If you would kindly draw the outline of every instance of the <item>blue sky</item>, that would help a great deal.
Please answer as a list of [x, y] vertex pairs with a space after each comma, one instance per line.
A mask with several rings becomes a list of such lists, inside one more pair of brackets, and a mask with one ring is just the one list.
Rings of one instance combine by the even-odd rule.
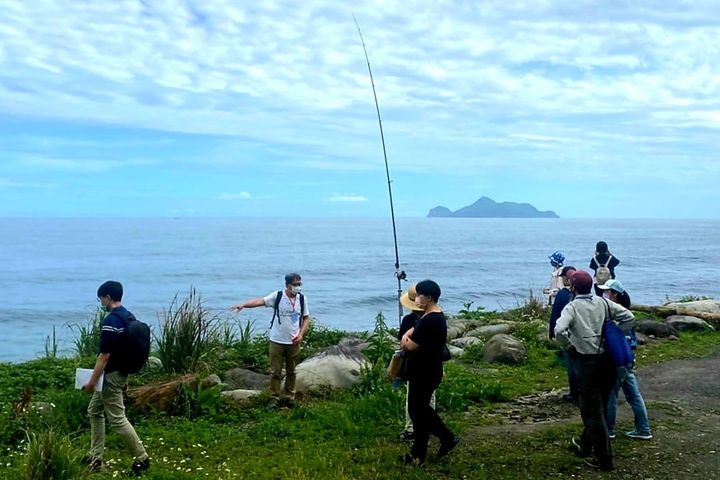
[[3, 0], [0, 10], [0, 217], [109, 216], [387, 216], [387, 184], [371, 87], [352, 13], [360, 23], [370, 55], [382, 115], [398, 216], [423, 216], [437, 204], [457, 209], [485, 195], [499, 201], [529, 202], [541, 210], [552, 209], [562, 217], [659, 218], [720, 218], [720, 188], [720, 2], [712, 1], [422, 1], [364, 1], [350, 2], [110, 0], [92, 2]]

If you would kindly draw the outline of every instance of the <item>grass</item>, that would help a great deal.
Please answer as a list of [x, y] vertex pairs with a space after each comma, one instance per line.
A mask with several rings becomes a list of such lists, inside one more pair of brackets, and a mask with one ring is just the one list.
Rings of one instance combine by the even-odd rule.
[[[460, 448], [447, 461], [433, 459], [422, 470], [400, 466], [396, 458], [408, 448], [395, 440], [404, 422], [404, 387], [394, 391], [382, 375], [389, 346], [384, 338], [387, 328], [382, 317], [376, 318], [376, 335], [371, 335], [369, 356], [380, 373], [369, 371], [360, 387], [306, 398], [294, 409], [269, 410], [261, 399], [248, 408], [239, 408], [219, 398], [214, 392], [187, 391], [188, 415], [170, 417], [156, 414], [145, 417], [130, 415], [154, 462], [145, 478], [151, 479], [316, 478], [352, 479], [511, 478], [598, 478], [584, 476], [585, 468], [565, 449], [568, 436], [577, 432], [578, 422], [550, 427], [536, 432], [517, 434], [503, 428], [495, 434], [481, 433], [483, 426], [493, 421], [486, 414], [494, 410], [499, 402], [535, 392], [564, 387], [566, 380], [564, 368], [557, 361], [556, 350], [537, 340], [537, 319], [542, 313], [534, 307], [526, 310], [521, 308], [508, 312], [469, 311], [478, 322], [493, 318], [524, 320], [524, 325], [516, 332], [528, 349], [528, 362], [519, 366], [482, 364], [478, 352], [446, 365], [446, 376], [437, 394], [438, 410], [450, 426], [464, 438]], [[50, 429], [70, 441], [74, 449], [84, 449], [90, 441], [85, 411], [89, 397], [70, 388], [77, 359], [47, 358], [16, 365], [0, 364], [0, 448], [0, 478], [21, 478], [29, 457], [21, 441], [27, 428], [37, 434]], [[638, 351], [641, 365], [674, 359], [705, 356], [718, 348], [720, 333], [683, 332], [678, 341], [656, 341]], [[230, 350], [205, 354], [204, 362], [217, 374], [241, 358], [257, 366], [267, 355], [266, 338], [252, 335], [252, 329], [226, 343]], [[109, 471], [92, 476], [103, 480], [127, 473], [131, 460], [116, 434], [109, 434], [106, 458]], [[40, 419], [30, 412], [13, 412], [9, 405], [21, 397], [26, 384], [32, 392], [32, 399], [56, 403], [55, 413]], [[336, 343], [345, 333], [321, 328], [315, 324], [307, 336], [309, 352]], [[148, 378], [144, 375], [133, 378], [140, 383]]]

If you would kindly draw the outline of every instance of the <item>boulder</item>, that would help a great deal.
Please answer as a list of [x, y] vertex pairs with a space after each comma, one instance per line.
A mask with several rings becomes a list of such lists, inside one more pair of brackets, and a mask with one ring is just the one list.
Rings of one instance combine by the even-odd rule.
[[163, 368], [163, 364], [161, 360], [157, 357], [151, 356], [148, 359], [144, 368], [147, 370], [153, 371], [162, 370]]
[[696, 317], [684, 315], [671, 315], [666, 320], [667, 324], [679, 331], [699, 331], [714, 330], [714, 328], [707, 322]]
[[464, 349], [453, 345], [448, 345], [448, 349], [450, 353], [452, 358], [457, 358], [461, 357], [464, 353]]
[[240, 389], [261, 390], [268, 389], [270, 384], [270, 375], [262, 374], [246, 369], [240, 368], [236, 368], [227, 371], [224, 375], [226, 384], [227, 384], [230, 390]]
[[214, 374], [208, 376], [201, 380], [201, 385], [203, 389], [206, 389], [214, 387], [218, 385], [222, 384], [222, 381], [218, 375]]
[[649, 341], [649, 337], [646, 335], [642, 333], [638, 332], [636, 332], [636, 338], [638, 345], [645, 345], [650, 342]]
[[720, 301], [711, 299], [707, 300], [700, 300], [689, 302], [675, 302], [664, 305], [666, 307], [675, 308], [679, 314], [684, 314], [691, 315], [694, 313], [705, 313], [720, 314]]
[[465, 327], [461, 325], [450, 325], [449, 327], [448, 325], [447, 335], [447, 339], [448, 341], [456, 339], [462, 337], [464, 333], [465, 329]]
[[497, 334], [510, 334], [513, 328], [512, 325], [506, 324], [496, 324], [492, 325], [488, 325], [482, 326], [472, 330], [465, 335], [469, 337], [490, 338]]
[[262, 392], [258, 390], [244, 389], [235, 389], [221, 392], [221, 396], [225, 397], [244, 404], [250, 403], [250, 400], [258, 395], [260, 395]]
[[481, 344], [483, 342], [479, 338], [475, 337], [461, 337], [448, 342], [453, 346], [461, 348], [466, 348], [471, 345], [477, 344]]
[[640, 320], [636, 322], [636, 331], [647, 335], [659, 338], [668, 337], [672, 335], [678, 336], [677, 330], [672, 326], [664, 322], [646, 319], [644, 320]]
[[360, 351], [354, 348], [339, 346], [333, 346], [322, 350], [297, 365], [296, 370], [296, 391], [301, 392], [316, 390], [324, 387], [337, 388], [346, 388], [358, 384], [361, 380], [361, 370], [370, 366]]
[[343, 337], [338, 344], [339, 346], [352, 348], [357, 350], [361, 352], [365, 350], [370, 344], [368, 341], [357, 337]]
[[486, 344], [483, 351], [483, 360], [486, 362], [493, 362], [511, 364], [519, 364], [524, 362], [527, 358], [527, 351], [522, 341], [511, 335], [505, 334], [497, 334], [490, 339]]

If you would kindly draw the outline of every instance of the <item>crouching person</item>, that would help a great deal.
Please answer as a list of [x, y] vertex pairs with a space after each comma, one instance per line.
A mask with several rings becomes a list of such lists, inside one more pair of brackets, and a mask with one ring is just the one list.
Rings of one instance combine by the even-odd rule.
[[[141, 368], [147, 358], [146, 352], [138, 354], [138, 349], [131, 346], [129, 342], [133, 342], [128, 331], [129, 322], [138, 322], [122, 304], [123, 287], [119, 282], [109, 281], [102, 284], [97, 291], [97, 296], [104, 310], [109, 312], [102, 322], [99, 352], [90, 380], [82, 387], [85, 392], [92, 394], [88, 409], [91, 428], [91, 445], [89, 455], [85, 458], [91, 471], [100, 471], [103, 467], [103, 453], [105, 441], [105, 418], [118, 433], [134, 458], [131, 468], [133, 474], [139, 476], [150, 467], [149, 457], [135, 430], [126, 417], [122, 392], [127, 388], [128, 373], [138, 371], [137, 364]], [[98, 380], [104, 374], [103, 390], [96, 392], [95, 387]], [[147, 330], [147, 349], [149, 352], [149, 330]], [[133, 358], [140, 354], [145, 358]]]

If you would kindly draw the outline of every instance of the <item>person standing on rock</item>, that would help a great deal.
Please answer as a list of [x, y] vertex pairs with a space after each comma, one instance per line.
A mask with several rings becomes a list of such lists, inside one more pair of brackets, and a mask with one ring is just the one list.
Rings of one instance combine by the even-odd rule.
[[[631, 438], [645, 440], [649, 440], [653, 438], [650, 426], [646, 405], [640, 391], [635, 371], [635, 362], [617, 368], [617, 380], [611, 392], [607, 409], [607, 422], [609, 438], [614, 439], [616, 435], [615, 430], [619, 390], [622, 388], [627, 402], [633, 410], [635, 429], [624, 434]], [[612, 278], [599, 288], [604, 291], [603, 297], [612, 302], [618, 303], [626, 308], [630, 309], [630, 297], [621, 282]], [[637, 340], [633, 329], [626, 337], [632, 349], [637, 348]]]
[[232, 306], [232, 310], [239, 312], [245, 308], [268, 307], [273, 309], [273, 315], [270, 326], [269, 343], [269, 359], [271, 370], [271, 402], [276, 405], [281, 397], [282, 370], [285, 366], [285, 384], [284, 395], [292, 403], [295, 398], [295, 383], [296, 377], [295, 370], [302, 342], [311, 322], [307, 298], [301, 293], [302, 281], [301, 276], [297, 273], [288, 273], [285, 277], [285, 286], [284, 290], [273, 292], [264, 297], [255, 298]]
[[[93, 394], [87, 410], [90, 421], [91, 435], [91, 445], [89, 454], [83, 459], [91, 472], [103, 471], [103, 455], [105, 440], [105, 418], [107, 417], [110, 425], [116, 430], [135, 459], [130, 469], [134, 475], [141, 475], [150, 467], [150, 459], [135, 430], [126, 417], [123, 396], [123, 392], [127, 389], [128, 373], [128, 365], [135, 360], [127, 356], [132, 350], [128, 345], [128, 321], [135, 318], [122, 304], [123, 290], [122, 283], [115, 281], [107, 281], [98, 288], [97, 295], [103, 309], [108, 312], [101, 325], [99, 350], [94, 369], [88, 381], [82, 388], [85, 392]], [[104, 375], [102, 390], [94, 390], [98, 380]]]
[[589, 273], [578, 269], [570, 279], [570, 287], [576, 298], [563, 309], [555, 328], [555, 333], [560, 345], [569, 346], [569, 352], [578, 361], [580, 376], [580, 408], [584, 429], [579, 439], [572, 438], [571, 443], [579, 456], [588, 457], [594, 453], [597, 461], [586, 459], [587, 465], [606, 471], [615, 469], [613, 455], [606, 424], [607, 408], [610, 393], [616, 380], [616, 369], [604, 352], [602, 345], [602, 325], [608, 317], [615, 321], [622, 331], [630, 331], [634, 323], [634, 316], [630, 311], [619, 305], [592, 295], [593, 280]]
[[447, 324], [445, 316], [438, 303], [441, 292], [439, 285], [430, 279], [417, 283], [415, 301], [423, 313], [417, 324], [403, 335], [400, 347], [409, 354], [408, 409], [414, 428], [415, 438], [409, 453], [401, 457], [401, 461], [406, 464], [420, 466], [426, 461], [429, 438], [431, 434], [440, 438], [440, 447], [437, 453], [437, 457], [443, 457], [456, 447], [460, 440], [446, 426], [430, 403], [433, 392], [438, 388], [443, 376], [443, 362], [444, 350], [447, 338]]
[[603, 241], [599, 241], [596, 245], [596, 250], [594, 255], [590, 262], [589, 267], [591, 269], [595, 272], [594, 277], [596, 295], [602, 296], [602, 292], [597, 286], [602, 285], [608, 280], [616, 278], [615, 272], [615, 268], [620, 264], [620, 260], [609, 251], [607, 243]]
[[[402, 318], [398, 334], [398, 340], [402, 340], [403, 336], [411, 329], [415, 327], [417, 323], [423, 315], [423, 310], [415, 301], [417, 296], [415, 284], [409, 287], [407, 291], [400, 296], [400, 303], [411, 312]], [[414, 440], [415, 436], [413, 423], [408, 410], [409, 388], [406, 395], [405, 410], [405, 415], [406, 421], [405, 428], [399, 437], [401, 441], [410, 442]], [[430, 406], [435, 409], [435, 392], [433, 391], [430, 401]]]
[[[552, 308], [549, 325], [549, 339], [555, 340], [555, 328], [557, 320], [560, 316], [562, 311], [567, 304], [571, 302], [574, 296], [570, 289], [570, 278], [577, 269], [572, 266], [566, 266], [561, 269], [560, 276], [564, 285], [557, 294]], [[569, 389], [569, 393], [562, 396], [562, 400], [579, 404], [579, 375], [577, 362], [574, 361], [574, 357], [565, 349], [562, 350], [566, 363]]]

